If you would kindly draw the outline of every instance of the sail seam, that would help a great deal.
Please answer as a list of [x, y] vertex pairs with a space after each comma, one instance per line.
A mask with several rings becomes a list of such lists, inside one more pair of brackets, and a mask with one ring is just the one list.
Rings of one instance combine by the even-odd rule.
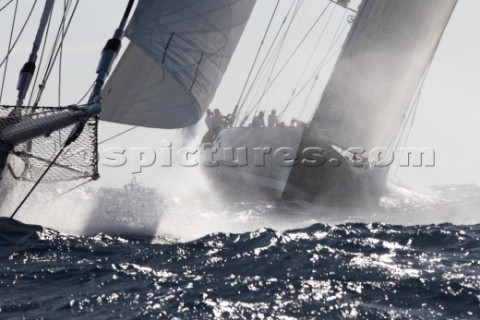
[[198, 64], [196, 69], [194, 78], [191, 86], [189, 90], [191, 92], [194, 85], [197, 79], [198, 75], [198, 73], [200, 66], [201, 63], [204, 55], [204, 52], [202, 52], [201, 56], [198, 62]]
[[172, 40], [175, 34], [176, 33], [172, 33], [165, 47], [165, 48], [162, 60], [162, 65], [164, 64], [166, 59], [167, 51]]

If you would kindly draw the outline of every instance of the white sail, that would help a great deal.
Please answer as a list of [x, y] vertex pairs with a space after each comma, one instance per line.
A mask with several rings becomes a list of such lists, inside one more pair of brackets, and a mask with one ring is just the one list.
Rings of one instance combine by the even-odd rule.
[[312, 121], [312, 126], [326, 133], [326, 138], [345, 147], [360, 147], [370, 150], [376, 147], [387, 147], [401, 124], [405, 113], [434, 54], [442, 35], [458, 0], [365, 0], [360, 7], [356, 18]]
[[126, 34], [131, 43], [102, 91], [104, 109], [101, 115], [101, 120], [157, 128], [177, 128], [189, 126], [198, 121], [211, 101], [226, 69], [255, 3], [255, 0], [165, 0], [161, 1], [141, 0], [127, 29]]

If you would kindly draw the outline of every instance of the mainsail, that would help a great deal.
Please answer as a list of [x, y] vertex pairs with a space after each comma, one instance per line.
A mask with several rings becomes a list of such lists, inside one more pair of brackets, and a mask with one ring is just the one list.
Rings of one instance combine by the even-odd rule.
[[163, 128], [176, 128], [189, 126], [198, 121], [210, 103], [226, 69], [255, 3], [255, 0], [167, 0], [161, 1], [141, 0], [126, 31], [126, 35], [131, 41], [124, 55], [102, 91], [103, 105], [102, 120], [148, 127]]
[[458, 0], [364, 0], [326, 88], [312, 122], [313, 127], [326, 132], [326, 138], [344, 147], [360, 147], [370, 150], [376, 147], [388, 147], [394, 135], [402, 123], [404, 115], [431, 61], [442, 35]]

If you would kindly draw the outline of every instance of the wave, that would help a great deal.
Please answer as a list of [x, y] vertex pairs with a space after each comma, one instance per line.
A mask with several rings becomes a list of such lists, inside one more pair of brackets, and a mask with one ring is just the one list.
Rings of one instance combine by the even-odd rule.
[[24, 225], [0, 218], [0, 243], [2, 247], [0, 258], [0, 305], [2, 316], [34, 318], [41, 316], [56, 319], [78, 316], [91, 318], [123, 316], [127, 318], [162, 317], [194, 318], [219, 317], [236, 319], [249, 318], [316, 318], [335, 319], [362, 318], [479, 318], [480, 273], [480, 225], [462, 226], [451, 224], [416, 226], [394, 225], [377, 223], [315, 224], [304, 228], [282, 231], [266, 228], [244, 233], [214, 233], [192, 241], [182, 242], [174, 238], [115, 237], [104, 234], [89, 237], [65, 235], [57, 231]]

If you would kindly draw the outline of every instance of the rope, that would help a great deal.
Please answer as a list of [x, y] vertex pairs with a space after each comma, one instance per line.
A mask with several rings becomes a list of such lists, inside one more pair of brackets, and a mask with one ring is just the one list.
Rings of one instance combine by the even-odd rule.
[[95, 180], [91, 179], [91, 178], [81, 183], [76, 186], [71, 188], [64, 192], [63, 192], [56, 196], [46, 201], [48, 202], [56, 200], [65, 195], [93, 181]]
[[127, 133], [128, 132], [133, 130], [139, 126], [134, 126], [130, 128], [117, 134], [106, 139], [98, 143], [98, 145], [102, 144], [106, 142], [116, 138], [122, 135]]
[[14, 217], [23, 205], [33, 192], [56, 161], [58, 158], [63, 152], [67, 146], [67, 144], [65, 144], [62, 148], [57, 154], [36, 182], [24, 198], [17, 207], [10, 217], [12, 220]]
[[10, 217], [12, 220], [16, 214], [20, 209], [36, 188], [40, 183], [45, 176], [52, 167], [63, 152], [69, 145], [78, 139], [84, 129], [85, 126], [88, 119], [81, 122], [77, 122], [77, 123], [72, 129], [68, 137], [63, 144], [61, 149], [49, 164], [42, 174], [38, 179], [24, 198], [17, 207]]

